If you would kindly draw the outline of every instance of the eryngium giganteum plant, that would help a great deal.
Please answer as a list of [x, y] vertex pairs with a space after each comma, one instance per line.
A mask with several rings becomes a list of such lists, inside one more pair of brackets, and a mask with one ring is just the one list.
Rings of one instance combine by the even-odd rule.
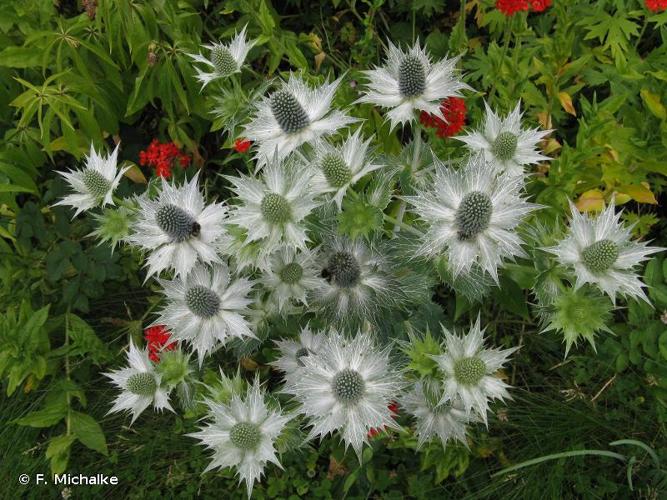
[[[313, 440], [337, 439], [361, 458], [372, 437], [382, 432], [409, 432], [421, 447], [428, 442], [469, 445], [470, 430], [485, 423], [493, 434], [493, 420], [487, 417], [500, 404], [511, 404], [512, 387], [506, 373], [519, 346], [517, 338], [499, 337], [480, 314], [453, 328], [436, 302], [435, 284], [462, 294], [469, 310], [502, 302], [504, 294], [518, 294], [512, 272], [522, 268], [534, 293], [544, 330], [557, 332], [564, 338], [566, 355], [577, 339], [603, 335], [617, 298], [648, 301], [636, 266], [659, 249], [633, 240], [613, 202], [597, 217], [582, 214], [572, 205], [569, 221], [564, 207], [544, 207], [531, 197], [534, 164], [550, 159], [539, 150], [548, 132], [525, 122], [519, 102], [505, 102], [497, 113], [487, 103], [483, 122], [461, 136], [447, 158], [439, 158], [424, 141], [428, 133], [419, 127], [419, 113], [428, 113], [443, 121], [442, 100], [473, 92], [457, 68], [458, 56], [435, 61], [419, 43], [403, 49], [389, 42], [385, 64], [365, 71], [366, 83], [348, 88], [345, 105], [339, 93], [350, 77], [346, 73], [320, 80], [292, 72], [269, 83], [241, 85], [245, 61], [255, 44], [243, 30], [228, 44], [216, 41], [204, 46], [208, 55], [193, 55], [198, 78], [215, 102], [234, 102], [234, 110], [213, 109], [216, 116], [228, 116], [226, 131], [231, 134], [242, 124], [245, 138], [238, 152], [250, 151], [245, 172], [200, 172], [183, 181], [151, 182], [143, 194], [122, 200], [114, 193], [124, 169], [117, 169], [118, 146], [110, 155], [92, 150], [84, 168], [64, 174], [74, 192], [57, 202], [93, 216], [96, 228], [91, 235], [116, 247], [134, 247], [145, 261], [147, 286], [161, 292], [152, 320], [169, 331], [169, 350], [160, 355], [128, 343], [128, 366], [106, 374], [120, 391], [109, 412], [130, 411], [132, 423], [147, 409], [198, 412], [203, 421], [200, 431], [189, 434], [211, 450], [210, 469], [234, 469], [250, 495], [255, 484], [281, 464], [280, 457]], [[382, 113], [390, 131], [408, 142], [400, 149], [373, 135], [374, 128], [358, 117]], [[243, 358], [243, 366], [258, 370], [253, 382], [218, 370]], [[545, 231], [536, 218], [547, 208], [561, 212], [556, 229]], [[283, 386], [268, 382], [267, 370], [282, 373]], [[203, 381], [203, 373], [216, 373], [217, 382]]]

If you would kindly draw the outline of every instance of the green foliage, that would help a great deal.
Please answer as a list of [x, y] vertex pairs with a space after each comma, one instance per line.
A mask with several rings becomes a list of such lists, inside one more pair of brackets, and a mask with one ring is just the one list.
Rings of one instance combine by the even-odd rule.
[[[172, 495], [244, 498], [230, 469], [201, 477], [209, 458], [182, 434], [194, 431], [204, 396], [224, 403], [259, 371], [273, 386], [278, 382], [267, 365], [273, 355], [248, 344], [237, 349], [241, 361], [215, 358], [233, 379], [208, 370], [201, 379], [210, 387], [181, 385], [186, 416], [149, 416], [131, 429], [105, 415], [114, 396], [99, 374], [118, 364], [129, 337], [138, 342], [158, 303], [152, 290], [142, 289], [139, 256], [119, 247], [126, 228], [113, 226], [112, 208], [93, 223], [53, 204], [66, 190], [56, 172], [74, 168], [90, 147], [120, 141], [123, 161], [139, 163], [138, 153], [154, 138], [174, 141], [192, 156], [209, 191], [228, 195], [223, 175], [252, 168], [246, 155], [231, 151], [252, 105], [269, 89], [272, 79], [296, 70], [312, 81], [345, 74], [336, 104], [346, 108], [359, 97], [360, 71], [378, 63], [388, 40], [404, 45], [418, 38], [435, 56], [465, 54], [458, 65], [477, 92], [466, 99], [468, 125], [479, 125], [484, 101], [505, 114], [521, 99], [528, 126], [555, 129], [542, 146], [554, 160], [538, 166], [528, 194], [544, 207], [537, 218], [545, 225], [538, 247], [551, 246], [570, 199], [583, 211], [597, 211], [614, 197], [635, 237], [667, 246], [663, 211], [667, 170], [667, 15], [650, 13], [641, 0], [557, 1], [545, 12], [504, 17], [490, 0], [452, 2], [329, 1], [209, 0], [138, 2], [127, 0], [97, 0], [87, 13], [75, 2], [4, 2], [0, 28], [0, 296], [0, 451], [0, 461], [12, 481], [23, 472], [97, 471], [122, 476], [123, 485], [111, 492], [91, 488], [89, 495], [104, 494], [127, 498], [158, 498]], [[455, 281], [442, 260], [434, 266], [415, 259], [401, 277], [418, 305], [412, 313], [395, 310], [382, 319], [382, 336], [411, 340], [405, 352], [412, 373], [424, 378], [438, 370], [430, 355], [440, 353], [440, 324], [463, 326], [479, 313], [495, 343], [522, 346], [511, 372], [501, 375], [517, 388], [515, 400], [491, 421], [488, 433], [478, 428], [469, 436], [469, 448], [430, 443], [418, 451], [409, 419], [398, 416], [406, 432], [383, 431], [364, 452], [362, 464], [335, 439], [324, 439], [319, 448], [306, 446], [295, 422], [277, 442], [284, 470], [272, 469], [265, 482], [255, 487], [256, 498], [527, 498], [660, 497], [667, 488], [663, 470], [655, 470], [639, 452], [632, 474], [635, 490], [631, 493], [622, 467], [589, 455], [541, 463], [498, 479], [491, 474], [516, 463], [568, 450], [607, 449], [610, 442], [631, 436], [651, 445], [665, 464], [667, 408], [667, 259], [659, 254], [647, 263], [643, 277], [652, 306], [635, 300], [616, 310], [589, 289], [568, 289], [559, 269], [552, 269], [541, 251], [504, 268], [498, 288], [481, 271], [477, 280]], [[369, 239], [379, 233], [400, 238], [414, 222], [390, 196], [408, 193], [427, 165], [430, 151], [417, 155], [407, 133], [391, 132], [377, 109], [351, 107], [380, 153], [404, 155], [345, 197], [337, 226], [346, 236]], [[189, 55], [207, 51], [201, 44], [226, 39], [245, 26], [257, 41], [249, 56], [250, 68], [224, 89], [215, 82], [202, 93]], [[445, 160], [460, 155], [460, 143], [426, 134], [433, 152]], [[143, 191], [144, 175], [136, 164], [120, 185], [124, 197]], [[261, 334], [276, 339], [295, 325], [273, 325]], [[184, 360], [176, 360], [172, 380], [186, 379]], [[594, 340], [598, 354], [576, 339]], [[232, 236], [241, 242], [248, 235], [232, 229]], [[563, 339], [571, 351], [563, 362]], [[254, 247], [242, 249], [251, 262]], [[99, 247], [88, 235], [102, 236]]]

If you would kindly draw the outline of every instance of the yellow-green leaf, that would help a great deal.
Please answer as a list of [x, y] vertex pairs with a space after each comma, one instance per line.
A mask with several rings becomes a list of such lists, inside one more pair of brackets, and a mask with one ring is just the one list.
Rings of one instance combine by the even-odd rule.
[[575, 204], [578, 210], [582, 212], [596, 211], [600, 211], [604, 209], [605, 205], [604, 196], [600, 190], [594, 189], [582, 193]]
[[660, 96], [651, 92], [647, 89], [643, 89], [639, 92], [646, 106], [652, 114], [661, 119], [667, 118], [667, 111], [664, 106], [661, 102]]

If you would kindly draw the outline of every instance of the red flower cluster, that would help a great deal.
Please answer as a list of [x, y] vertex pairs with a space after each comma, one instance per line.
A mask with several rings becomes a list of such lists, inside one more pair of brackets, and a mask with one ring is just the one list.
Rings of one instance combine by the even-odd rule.
[[667, 9], [667, 0], [646, 0], [645, 3], [647, 8], [653, 12], [658, 12], [663, 11]]
[[156, 363], [160, 360], [159, 354], [164, 350], [174, 350], [177, 346], [177, 342], [169, 342], [170, 336], [170, 332], [162, 324], [144, 329], [144, 336], [148, 346], [149, 354], [149, 358]]
[[496, 8], [508, 17], [513, 16], [515, 13], [525, 11], [531, 10], [535, 12], [542, 12], [552, 5], [552, 0], [496, 0]]
[[440, 108], [445, 119], [444, 121], [438, 116], [422, 111], [420, 118], [420, 122], [426, 127], [437, 129], [436, 135], [441, 138], [454, 136], [464, 127], [466, 119], [466, 105], [464, 99], [456, 97], [451, 97], [442, 101]]
[[[386, 428], [387, 427], [385, 427], [381, 429], [379, 428], [371, 428], [368, 433], [368, 438], [372, 438], [378, 435], [383, 432]], [[389, 411], [394, 415], [398, 415], [398, 404], [395, 402], [391, 402], [388, 406]]]
[[250, 147], [251, 147], [252, 143], [251, 141], [243, 138], [239, 138], [235, 140], [234, 147], [235, 150], [240, 153], [246, 153]]
[[532, 10], [535, 12], [542, 12], [552, 5], [552, 0], [530, 0]]
[[144, 166], [148, 165], [154, 167], [158, 176], [165, 178], [171, 177], [172, 167], [176, 160], [182, 168], [186, 168], [191, 163], [191, 157], [182, 151], [172, 142], [162, 143], [155, 138], [146, 150], [139, 153], [139, 161], [140, 165]]

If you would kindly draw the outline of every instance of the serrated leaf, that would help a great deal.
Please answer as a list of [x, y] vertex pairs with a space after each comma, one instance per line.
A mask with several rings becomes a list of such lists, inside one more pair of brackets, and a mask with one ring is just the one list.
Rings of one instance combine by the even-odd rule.
[[85, 446], [106, 456], [108, 452], [105, 436], [99, 424], [89, 415], [80, 412], [72, 411], [70, 416], [71, 430], [81, 442]]

